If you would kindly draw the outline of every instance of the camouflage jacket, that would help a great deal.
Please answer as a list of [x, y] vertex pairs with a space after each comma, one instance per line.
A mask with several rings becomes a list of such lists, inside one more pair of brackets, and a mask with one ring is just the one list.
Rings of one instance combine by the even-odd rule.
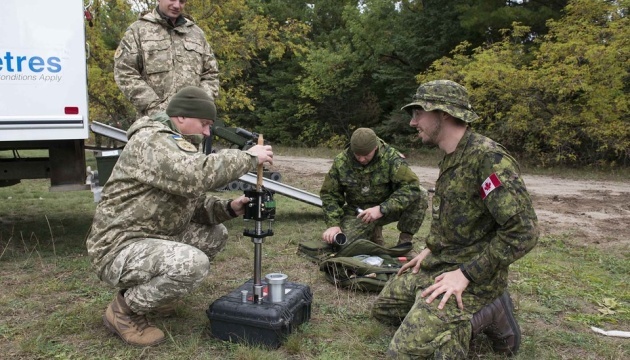
[[136, 108], [139, 117], [158, 113], [164, 111], [171, 98], [177, 91], [186, 86], [197, 86], [203, 88], [211, 98], [216, 99], [219, 93], [219, 70], [213, 51], [208, 43], [202, 30], [190, 20], [186, 19], [184, 24], [173, 27], [154, 10], [136, 21], [128, 27], [116, 51], [114, 58], [114, 75], [116, 83], [124, 94]]
[[417, 176], [410, 168], [399, 152], [379, 139], [378, 150], [370, 163], [364, 166], [358, 162], [349, 148], [335, 157], [332, 167], [326, 175], [320, 191], [320, 197], [327, 227], [340, 226], [344, 213], [344, 206], [348, 209], [359, 207], [363, 209], [378, 205], [381, 207], [381, 212], [385, 215], [393, 211], [400, 211], [415, 201], [420, 201], [424, 193]]
[[507, 285], [507, 271], [510, 264], [526, 254], [535, 246], [538, 237], [537, 218], [516, 162], [501, 145], [468, 129], [453, 153], [446, 155], [440, 163], [440, 171], [432, 202], [432, 220], [427, 246], [432, 252], [422, 263], [423, 269], [441, 272], [460, 268], [471, 281], [466, 291], [492, 298], [500, 295]]
[[231, 149], [208, 155], [198, 152], [195, 146], [184, 140], [180, 134], [169, 126], [170, 120], [164, 112], [151, 118], [145, 116], [132, 124], [127, 133], [129, 140], [119, 157], [110, 177], [103, 189], [101, 200], [97, 206], [90, 233], [87, 239], [87, 251], [100, 277], [103, 267], [111, 262], [123, 247], [146, 237], [173, 240], [172, 236], [181, 233], [191, 221], [203, 224], [218, 224], [232, 218], [227, 210], [227, 201], [208, 195], [207, 191], [224, 186], [229, 182], [256, 168], [258, 162], [256, 156], [244, 151]]

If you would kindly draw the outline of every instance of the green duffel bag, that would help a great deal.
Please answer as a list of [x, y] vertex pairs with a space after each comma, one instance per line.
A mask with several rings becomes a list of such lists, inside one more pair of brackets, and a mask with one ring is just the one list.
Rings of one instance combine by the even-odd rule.
[[335, 256], [338, 257], [349, 257], [359, 255], [377, 255], [402, 256], [407, 254], [412, 250], [413, 246], [410, 242], [397, 245], [393, 247], [385, 247], [368, 240], [360, 239], [346, 245], [340, 247]]
[[396, 274], [402, 265], [409, 261], [410, 257], [406, 256], [412, 248], [412, 244], [408, 243], [389, 248], [381, 246], [367, 240], [357, 240], [340, 249], [337, 253], [320, 262], [320, 269], [324, 274], [327, 280], [339, 287], [362, 291], [379, 292], [390, 278]]
[[335, 255], [336, 251], [331, 244], [326, 243], [322, 241], [312, 240], [309, 240], [298, 243], [297, 254], [306, 258], [317, 264], [319, 264], [326, 259], [330, 257]]
[[297, 254], [303, 256], [319, 265], [321, 262], [333, 257], [345, 257], [364, 254], [373, 255], [383, 254], [393, 256], [402, 256], [408, 254], [412, 247], [412, 243], [406, 243], [392, 247], [384, 247], [368, 240], [360, 239], [346, 245], [341, 246], [329, 244], [319, 240], [308, 240], [298, 243]]
[[[356, 257], [336, 257], [325, 260], [320, 265], [320, 269], [324, 274], [327, 280], [339, 287], [362, 291], [375, 292], [380, 292], [390, 277], [395, 276], [402, 264], [409, 260], [404, 256], [402, 260], [382, 259], [387, 255], [382, 256], [372, 256], [364, 258]], [[366, 263], [362, 260], [379, 258], [384, 260], [382, 265], [375, 266]]]

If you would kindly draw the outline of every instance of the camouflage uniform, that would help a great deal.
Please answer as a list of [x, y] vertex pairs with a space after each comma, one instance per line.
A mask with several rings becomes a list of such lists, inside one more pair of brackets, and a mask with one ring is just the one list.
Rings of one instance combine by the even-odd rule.
[[[501, 145], [468, 129], [454, 152], [446, 155], [440, 163], [440, 172], [432, 202], [432, 223], [426, 246], [432, 251], [421, 264], [421, 271], [417, 274], [405, 273], [389, 282], [376, 300], [372, 313], [377, 319], [390, 324], [400, 325], [390, 344], [388, 356], [399, 359], [424, 358], [447, 359], [466, 358], [472, 330], [470, 323], [473, 314], [502, 294], [507, 285], [509, 265], [530, 251], [537, 242], [537, 219], [516, 162]], [[432, 285], [437, 275], [460, 268], [471, 281], [462, 295], [465, 310], [459, 310], [453, 297], [449, 300], [443, 310], [437, 310], [440, 297], [428, 305], [420, 295], [421, 291]], [[486, 194], [481, 187], [495, 176], [501, 183]]]
[[256, 168], [258, 161], [256, 156], [240, 150], [225, 150], [215, 154], [206, 155], [197, 151], [196, 147], [184, 140], [171, 123], [167, 115], [163, 113], [150, 118], [144, 117], [136, 121], [127, 132], [129, 141], [122, 152], [102, 193], [87, 242], [88, 253], [99, 278], [111, 285], [126, 289], [125, 298], [134, 312], [140, 314], [170, 302], [195, 288], [209, 271], [209, 262], [225, 245], [228, 231], [221, 223], [234, 217], [228, 211], [229, 202], [206, 194], [209, 190], [224, 186], [229, 182]]
[[217, 99], [219, 92], [218, 64], [202, 30], [192, 21], [180, 16], [174, 27], [155, 9], [129, 26], [122, 39], [115, 54], [114, 78], [120, 89], [136, 108], [139, 117], [156, 114], [165, 110], [172, 96], [184, 86], [197, 86], [203, 88], [212, 99]]
[[[359, 239], [369, 239], [375, 226], [382, 226], [397, 221], [397, 227], [400, 232], [414, 234], [418, 231], [422, 224], [427, 206], [427, 191], [420, 186], [418, 177], [410, 168], [402, 156], [397, 150], [378, 139], [378, 149], [372, 161], [365, 166], [359, 163], [349, 148], [335, 157], [333, 164], [325, 178], [320, 191], [320, 195], [327, 227], [340, 226], [346, 235], [349, 242]], [[384, 216], [376, 221], [368, 224], [363, 223], [357, 216], [356, 207], [364, 209], [379, 205]]]

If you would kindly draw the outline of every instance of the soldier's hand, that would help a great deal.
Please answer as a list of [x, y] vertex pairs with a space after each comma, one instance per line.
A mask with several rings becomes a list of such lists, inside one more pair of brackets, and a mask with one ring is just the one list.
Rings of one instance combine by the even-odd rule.
[[335, 226], [327, 229], [322, 235], [322, 240], [327, 243], [332, 244], [334, 240], [334, 236], [337, 234], [342, 232], [342, 230], [339, 226]]
[[380, 206], [376, 205], [378, 206], [371, 207], [367, 209], [366, 209], [358, 214], [357, 217], [365, 223], [370, 223], [375, 221], [383, 217], [383, 215], [380, 210]]
[[231, 201], [230, 205], [233, 211], [239, 216], [243, 215], [245, 212], [245, 204], [249, 203], [250, 199], [247, 197], [243, 195], [242, 195], [237, 198]]
[[398, 272], [397, 275], [401, 275], [402, 274], [410, 268], [412, 269], [412, 273], [415, 274], [419, 272], [420, 266], [422, 262], [431, 251], [427, 248], [424, 248], [418, 255], [408, 262], [401, 267]]
[[266, 163], [273, 164], [273, 153], [271, 145], [256, 145], [246, 150], [250, 153], [258, 157], [258, 165]]
[[458, 307], [462, 310], [465, 308], [461, 297], [463, 292], [467, 287], [470, 281], [466, 278], [460, 269], [452, 271], [443, 273], [435, 278], [435, 283], [431, 286], [425, 289], [421, 294], [423, 298], [431, 294], [425, 301], [429, 304], [441, 294], [444, 294], [438, 306], [438, 309], [442, 310], [448, 300], [453, 294], [455, 295]]

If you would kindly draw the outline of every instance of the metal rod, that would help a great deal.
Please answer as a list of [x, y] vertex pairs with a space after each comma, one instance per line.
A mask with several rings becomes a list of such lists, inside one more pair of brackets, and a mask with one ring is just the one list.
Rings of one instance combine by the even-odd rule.
[[[257, 237], [253, 239], [255, 244], [254, 269], [254, 302], [262, 303], [263, 294], [262, 293], [262, 272], [261, 268], [262, 256], [262, 247], [263, 237]], [[256, 220], [255, 223], [255, 234], [258, 236], [262, 235], [263, 232], [262, 227], [262, 220]], [[262, 219], [262, 206], [258, 206], [257, 219]], [[258, 199], [258, 204], [262, 204], [262, 194], [259, 189], [257, 193]]]
[[[262, 303], [263, 294], [262, 292], [261, 269], [261, 261], [262, 245], [260, 241], [255, 243], [254, 276], [254, 303]], [[258, 240], [263, 240], [261, 239], [255, 239]]]

